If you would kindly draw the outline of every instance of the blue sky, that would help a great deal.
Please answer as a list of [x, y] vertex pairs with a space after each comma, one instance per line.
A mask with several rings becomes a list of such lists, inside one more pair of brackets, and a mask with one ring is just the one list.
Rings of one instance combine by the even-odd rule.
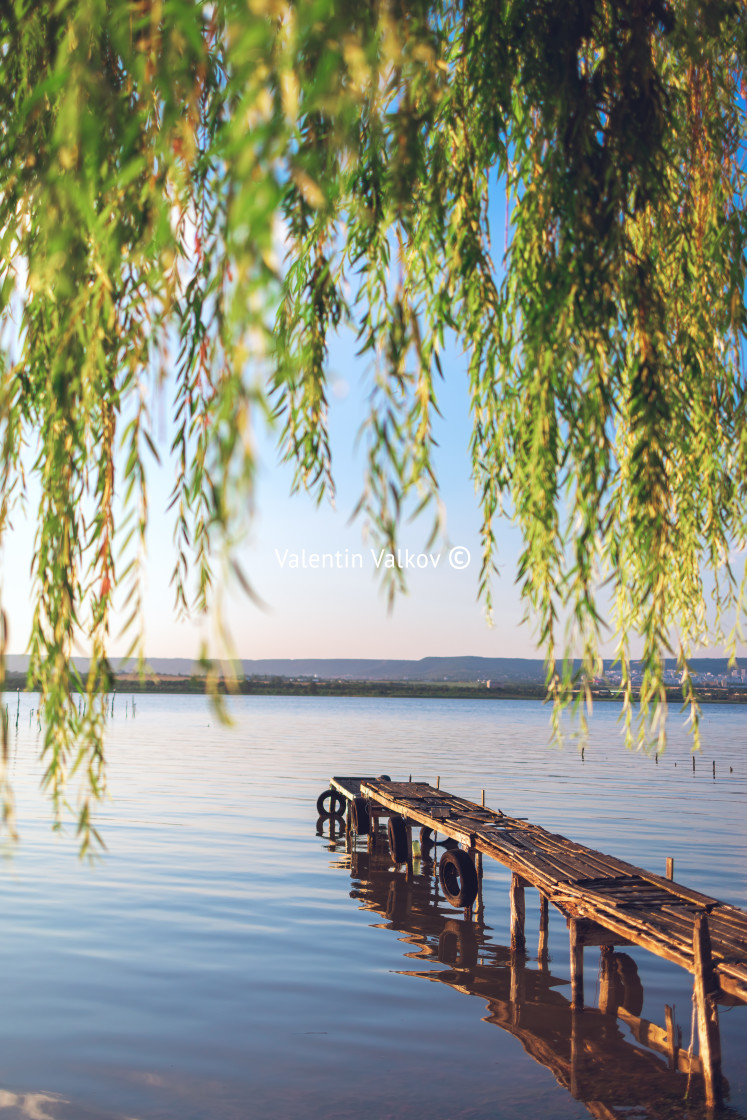
[[[513, 580], [520, 543], [518, 534], [505, 523], [500, 530], [500, 577], [495, 579], [495, 626], [487, 625], [483, 605], [477, 602], [480, 514], [470, 474], [468, 394], [463, 355], [447, 353], [438, 397], [443, 419], [437, 419], [437, 467], [447, 519], [448, 547], [429, 549], [428, 570], [410, 569], [408, 592], [388, 611], [370, 542], [364, 541], [362, 520], [350, 522], [363, 482], [364, 449], [356, 438], [366, 410], [371, 381], [367, 363], [356, 356], [351, 337], [335, 342], [330, 357], [333, 385], [330, 414], [333, 460], [338, 489], [334, 509], [327, 503], [319, 507], [303, 492], [291, 496], [292, 469], [279, 462], [274, 435], [260, 426], [257, 433], [260, 465], [254, 517], [247, 520], [247, 536], [236, 555], [266, 609], [261, 611], [236, 587], [230, 592], [225, 606], [239, 657], [420, 657], [432, 655], [537, 656], [530, 628], [521, 625], [522, 609]], [[200, 625], [175, 619], [169, 581], [173, 565], [172, 520], [166, 513], [173, 468], [150, 465], [151, 521], [148, 539], [146, 646], [149, 657], [194, 656], [199, 646]], [[17, 513], [3, 556], [3, 599], [10, 623], [10, 652], [25, 651], [32, 611], [29, 571], [33, 550], [33, 524]], [[401, 546], [413, 556], [424, 553], [431, 522], [428, 515], [404, 529]], [[338, 553], [344, 565], [346, 549], [350, 568], [292, 567], [295, 555], [299, 564], [312, 563], [311, 554]], [[449, 563], [449, 549], [457, 546], [470, 552], [471, 561], [461, 568]], [[129, 640], [118, 640], [114, 632], [111, 652], [123, 653]], [[34, 488], [29, 491], [29, 513], [35, 514]], [[453, 554], [454, 563], [465, 564], [466, 552]]]

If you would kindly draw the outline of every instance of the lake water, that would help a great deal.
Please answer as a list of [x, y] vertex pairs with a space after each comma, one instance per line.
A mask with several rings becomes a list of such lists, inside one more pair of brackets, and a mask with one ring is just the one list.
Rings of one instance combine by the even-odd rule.
[[[487, 861], [481, 910], [471, 926], [438, 895], [431, 864], [417, 864], [410, 883], [380, 848], [372, 854], [317, 826], [316, 799], [332, 774], [378, 774], [440, 782], [443, 789], [485, 802], [660, 873], [671, 855], [678, 881], [747, 908], [747, 709], [712, 706], [705, 710], [702, 753], [693, 772], [687, 731], [673, 716], [667, 753], [658, 760], [623, 750], [613, 704], [596, 707], [585, 749], [549, 747], [548, 709], [533, 702], [245, 697], [233, 702], [234, 729], [220, 727], [202, 697], [138, 697], [136, 718], [118, 695], [109, 738], [111, 796], [98, 817], [108, 851], [93, 867], [77, 860], [74, 836], [51, 834], [47, 804], [38, 791], [36, 697], [24, 695], [15, 731], [15, 698], [10, 699], [12, 770], [22, 842], [0, 869], [0, 1119], [233, 1120], [268, 1117], [292, 1120], [445, 1120], [699, 1117], [700, 1083], [668, 1068], [667, 1057], [641, 1041], [641, 1023], [678, 1026], [686, 1050], [691, 1036], [691, 978], [683, 971], [633, 947], [619, 958], [621, 1017], [599, 1014], [598, 949], [585, 950], [587, 1012], [571, 1021], [567, 930], [561, 915], [550, 908], [550, 965], [543, 971], [536, 960], [537, 895], [527, 891], [528, 960], [512, 963], [508, 949], [508, 873]], [[721, 1009], [722, 1044], [732, 1117], [747, 1117], [747, 1007]]]

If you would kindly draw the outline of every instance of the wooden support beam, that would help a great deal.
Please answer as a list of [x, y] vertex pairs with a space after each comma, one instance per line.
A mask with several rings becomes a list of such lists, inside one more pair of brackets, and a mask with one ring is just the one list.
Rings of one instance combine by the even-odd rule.
[[584, 1004], [583, 977], [583, 936], [576, 919], [570, 918], [569, 923], [570, 957], [571, 987], [571, 1002], [572, 1010], [583, 1010]]
[[547, 896], [540, 892], [539, 934], [538, 947], [538, 959], [541, 969], [547, 968], [549, 956], [548, 955], [548, 927], [549, 921], [548, 916], [549, 908]]
[[716, 998], [720, 986], [714, 972], [707, 913], [699, 913], [695, 920], [693, 934], [693, 950], [695, 970], [694, 990], [700, 1053], [703, 1069], [706, 1106], [711, 1111], [722, 1107], [723, 1101], [720, 1034]]
[[666, 862], [666, 879], [672, 881], [674, 878], [674, 862], [672, 857], [667, 857]]
[[616, 972], [613, 946], [603, 944], [600, 948], [599, 988], [599, 1009], [602, 1014], [616, 1016], [619, 1005], [615, 980]]
[[668, 1052], [667, 1053], [669, 1069], [675, 1071], [678, 1069], [678, 1056], [677, 1035], [674, 1017], [674, 1011], [671, 1005], [665, 1005], [665, 1014], [667, 1045]]
[[373, 852], [376, 848], [379, 819], [378, 813], [375, 811], [373, 802], [369, 801], [369, 831], [367, 848], [369, 852]]
[[519, 952], [524, 952], [526, 943], [524, 930], [525, 922], [525, 882], [521, 876], [514, 872], [511, 877], [510, 896], [510, 946], [512, 951]]

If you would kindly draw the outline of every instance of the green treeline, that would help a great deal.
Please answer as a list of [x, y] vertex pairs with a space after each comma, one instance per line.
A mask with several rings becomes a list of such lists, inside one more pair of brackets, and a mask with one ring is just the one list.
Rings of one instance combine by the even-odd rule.
[[[487, 688], [484, 682], [441, 682], [289, 679], [282, 677], [249, 677], [231, 683], [219, 682], [219, 692], [246, 695], [285, 696], [430, 698], [495, 700], [510, 699], [546, 700], [545, 688], [535, 683], [510, 683]], [[159, 694], [202, 694], [205, 690], [205, 679], [200, 676], [163, 677], [148, 674], [144, 679], [113, 677], [112, 690], [122, 695], [150, 693]], [[702, 703], [730, 703], [747, 704], [747, 689], [708, 686], [697, 689], [697, 698]], [[28, 691], [25, 674], [7, 674], [5, 685], [6, 696], [16, 690]], [[605, 688], [594, 688], [591, 693], [596, 701], [618, 702], [622, 699], [615, 691]], [[678, 686], [667, 689], [667, 700], [674, 708], [683, 701]]]

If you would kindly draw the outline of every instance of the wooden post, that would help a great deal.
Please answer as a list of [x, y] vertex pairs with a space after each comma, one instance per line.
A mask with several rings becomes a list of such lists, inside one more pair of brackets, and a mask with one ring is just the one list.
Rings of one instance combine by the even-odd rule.
[[668, 1063], [670, 1070], [675, 1071], [678, 1069], [678, 1054], [677, 1035], [674, 1017], [674, 1009], [669, 1005], [665, 1005], [665, 1017], [667, 1037], [668, 1057]]
[[669, 880], [673, 880], [674, 876], [674, 862], [672, 857], [667, 857], [666, 862], [666, 878]]
[[600, 951], [599, 996], [599, 1009], [602, 1014], [616, 1016], [618, 1008], [616, 996], [614, 949], [613, 945], [601, 945]]
[[721, 1050], [718, 1014], [715, 998], [719, 986], [713, 967], [707, 913], [699, 913], [695, 919], [693, 935], [693, 950], [695, 970], [694, 990], [701, 1062], [703, 1067], [706, 1107], [711, 1110], [721, 1108], [723, 1101], [721, 1074]]
[[513, 951], [520, 952], [525, 952], [525, 935], [524, 931], [525, 913], [524, 881], [515, 871], [511, 876], [510, 897], [510, 929], [511, 935], [510, 946]]
[[544, 894], [540, 893], [539, 933], [538, 952], [538, 958], [541, 969], [546, 969], [548, 962], [548, 899]]
[[570, 956], [571, 988], [571, 1002], [572, 1010], [583, 1010], [584, 1004], [583, 979], [583, 940], [576, 920], [570, 917], [569, 922]]
[[476, 869], [478, 877], [478, 890], [475, 907], [475, 917], [477, 922], [482, 925], [484, 921], [483, 875], [482, 853], [477, 851], [475, 859]]

